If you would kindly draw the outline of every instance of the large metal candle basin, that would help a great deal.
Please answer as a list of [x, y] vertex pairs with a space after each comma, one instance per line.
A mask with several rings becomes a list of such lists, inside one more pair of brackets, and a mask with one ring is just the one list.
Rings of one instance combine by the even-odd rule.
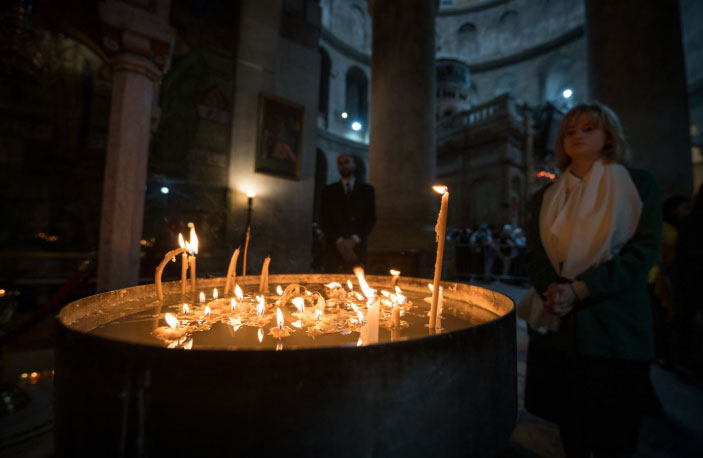
[[[443, 283], [446, 300], [481, 307], [495, 313], [497, 318], [480, 325], [446, 333], [360, 347], [348, 346], [283, 350], [196, 350], [172, 349], [91, 335], [90, 330], [153, 304], [155, 297], [154, 284], [101, 293], [69, 304], [58, 315], [55, 385], [56, 406], [55, 431], [57, 456], [216, 456], [411, 457], [493, 456], [507, 441], [515, 424], [517, 404], [516, 381], [515, 314], [513, 301], [498, 293], [472, 285]], [[271, 284], [346, 282], [348, 275], [271, 275]], [[427, 291], [427, 279], [401, 278], [400, 284], [404, 291]], [[205, 290], [224, 286], [224, 278], [198, 280], [198, 288]], [[367, 276], [370, 287], [390, 284], [390, 277]], [[180, 293], [179, 282], [164, 283], [166, 297]], [[240, 285], [259, 285], [258, 275], [237, 280]]]

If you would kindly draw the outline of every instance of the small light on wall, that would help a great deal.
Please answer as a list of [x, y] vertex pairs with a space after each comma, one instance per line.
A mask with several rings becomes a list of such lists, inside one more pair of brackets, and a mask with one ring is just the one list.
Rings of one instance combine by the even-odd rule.
[[348, 114], [347, 112], [343, 112], [342, 111], [341, 116], [343, 119], [347, 119], [348, 118]]
[[573, 91], [570, 89], [566, 89], [562, 92], [562, 96], [566, 99], [570, 98], [573, 94]]
[[163, 188], [162, 186], [160, 190], [162, 194], [168, 194], [170, 191], [168, 187], [164, 186]]
[[247, 190], [246, 194], [248, 198], [254, 198], [256, 195], [255, 191], [251, 190]]
[[354, 121], [351, 125], [351, 126], [354, 131], [358, 131], [361, 130], [362, 126], [358, 121]]

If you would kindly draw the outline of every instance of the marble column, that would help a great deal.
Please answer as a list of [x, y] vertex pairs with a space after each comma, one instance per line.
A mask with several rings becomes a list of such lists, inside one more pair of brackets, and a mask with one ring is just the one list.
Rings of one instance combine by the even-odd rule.
[[370, 252], [412, 249], [426, 250], [434, 244], [433, 231], [441, 198], [430, 189], [436, 178], [436, 122], [435, 20], [437, 0], [409, 0], [402, 2], [391, 0], [373, 0], [368, 3], [373, 20], [373, 33], [371, 83], [369, 160], [370, 183], [376, 188], [377, 225], [370, 239]]
[[168, 25], [169, 1], [158, 0], [146, 8], [140, 8], [132, 4], [115, 0], [108, 0], [100, 4], [100, 15], [106, 52], [109, 56], [113, 74], [111, 106], [109, 122], [100, 230], [97, 290], [102, 291], [111, 290], [138, 284], [145, 194], [149, 144], [152, 125], [153, 106], [158, 83], [170, 57], [173, 32]]
[[620, 117], [632, 152], [633, 166], [646, 168], [654, 173], [660, 185], [663, 199], [672, 194], [690, 195], [692, 191], [692, 172], [689, 139], [687, 96], [678, 2], [664, 2], [657, 0], [585, 0], [589, 72], [589, 96], [610, 106]]
[[142, 229], [153, 92], [159, 73], [157, 68], [147, 60], [134, 55], [124, 54], [116, 57], [113, 62], [113, 78], [112, 99], [106, 160], [100, 233], [100, 245], [98, 271], [98, 290], [103, 291], [138, 284]]

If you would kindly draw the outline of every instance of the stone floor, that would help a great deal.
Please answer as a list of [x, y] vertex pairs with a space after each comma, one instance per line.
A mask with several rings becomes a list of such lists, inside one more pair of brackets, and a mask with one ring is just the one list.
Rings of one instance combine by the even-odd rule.
[[[0, 417], [0, 456], [16, 458], [40, 458], [53, 456], [52, 431], [52, 386], [53, 352], [51, 345], [53, 323], [49, 320], [41, 324], [20, 342], [5, 349], [2, 371], [3, 382], [17, 382], [33, 399], [27, 407], [5, 417]], [[637, 456], [646, 457], [703, 457], [703, 382], [686, 380], [654, 364], [652, 368], [652, 380], [664, 408], [664, 414], [658, 418], [644, 418]], [[517, 331], [518, 373], [518, 408], [517, 423], [509, 443], [498, 457], [564, 457], [556, 426], [533, 416], [524, 410], [522, 390], [524, 383], [527, 340], [526, 328], [523, 322], [518, 321]], [[498, 291], [516, 300], [526, 292], [525, 288], [497, 282], [485, 286]]]

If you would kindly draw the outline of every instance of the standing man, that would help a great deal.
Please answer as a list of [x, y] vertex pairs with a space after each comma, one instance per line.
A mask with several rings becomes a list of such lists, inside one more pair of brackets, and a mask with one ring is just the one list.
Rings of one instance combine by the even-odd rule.
[[376, 220], [374, 188], [369, 184], [357, 182], [354, 175], [356, 164], [353, 158], [347, 154], [341, 154], [337, 159], [337, 165], [341, 180], [326, 186], [322, 189], [320, 219], [321, 227], [326, 239], [324, 262], [326, 273], [350, 272], [355, 265], [366, 263], [368, 246], [368, 237], [374, 227]]

